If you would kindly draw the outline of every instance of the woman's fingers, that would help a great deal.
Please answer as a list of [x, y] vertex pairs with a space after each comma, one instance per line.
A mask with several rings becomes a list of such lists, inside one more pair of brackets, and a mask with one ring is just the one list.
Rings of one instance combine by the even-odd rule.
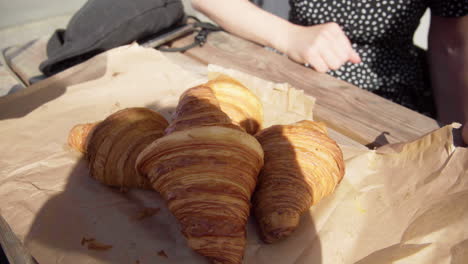
[[349, 61], [353, 63], [360, 63], [362, 61], [359, 55], [356, 51], [352, 49], [350, 52], [351, 53], [350, 55], [350, 59]]
[[462, 138], [465, 144], [468, 145], [468, 122], [466, 122], [463, 127], [462, 130]]
[[349, 61], [353, 63], [360, 63], [361, 59], [358, 53], [354, 50], [350, 41], [343, 30], [338, 25], [338, 30], [335, 31], [336, 36], [337, 40], [333, 42], [334, 44], [335, 52], [339, 53], [342, 57], [344, 61], [345, 62]]
[[333, 50], [335, 56], [339, 58], [341, 64], [340, 66], [349, 61], [353, 63], [360, 63], [361, 61], [360, 57], [357, 53], [352, 47], [350, 40], [347, 37], [345, 33], [338, 24], [334, 23], [329, 23], [331, 24], [330, 29], [331, 33], [329, 41], [330, 42], [330, 46]]
[[349, 60], [350, 56], [350, 51], [352, 51], [353, 50], [350, 42], [346, 35], [338, 24], [334, 23], [329, 23], [331, 24], [330, 28], [330, 32], [328, 40], [329, 40], [330, 46], [332, 48], [336, 55], [344, 63]]
[[316, 70], [320, 72], [325, 72], [331, 69], [336, 70], [349, 61], [353, 63], [357, 63], [361, 62], [361, 58], [352, 47], [350, 42], [343, 31], [337, 23], [327, 23], [320, 25], [307, 27], [304, 33], [306, 37], [301, 40], [306, 40], [307, 45], [301, 53], [306, 55], [301, 56], [304, 62], [309, 64]]
[[331, 49], [326, 50], [322, 51], [321, 56], [321, 57], [328, 67], [328, 69], [335, 70], [336, 70], [342, 66], [346, 61], [338, 57], [336, 53]]
[[306, 60], [309, 65], [314, 69], [319, 72], [324, 73], [328, 71], [329, 69], [328, 65], [323, 59], [319, 53], [312, 51], [308, 56]]

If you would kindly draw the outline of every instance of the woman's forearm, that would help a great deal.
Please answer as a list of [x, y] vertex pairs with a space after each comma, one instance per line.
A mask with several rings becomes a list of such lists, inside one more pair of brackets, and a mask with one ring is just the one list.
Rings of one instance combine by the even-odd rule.
[[293, 24], [286, 20], [269, 13], [263, 10], [246, 0], [193, 0], [192, 3], [194, 8], [203, 13], [222, 27], [229, 32], [259, 44], [272, 47], [286, 54], [291, 59], [297, 62], [310, 64], [316, 70], [320, 72], [325, 72], [331, 69], [335, 70], [348, 61], [358, 64], [361, 60], [359, 56], [353, 49], [349, 40], [338, 24], [334, 23], [328, 23], [320, 25], [310, 26], [302, 26]]
[[432, 17], [429, 35], [429, 61], [431, 76], [431, 82], [435, 97], [438, 113], [438, 118], [441, 122], [446, 123], [455, 121], [468, 124], [468, 21], [468, 17], [456, 18], [452, 18]]
[[227, 31], [239, 36], [245, 38], [262, 45], [273, 47], [284, 52], [285, 45], [283, 40], [287, 38], [288, 32], [295, 26], [288, 21], [267, 12], [258, 7], [246, 0], [192, 0], [193, 7], [207, 16]]

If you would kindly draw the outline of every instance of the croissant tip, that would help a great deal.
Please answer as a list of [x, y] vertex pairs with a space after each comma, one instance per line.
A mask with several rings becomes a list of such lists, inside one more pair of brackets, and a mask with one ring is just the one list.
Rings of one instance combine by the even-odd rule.
[[86, 153], [86, 142], [88, 135], [89, 134], [91, 130], [95, 125], [94, 123], [90, 123], [88, 124], [78, 124], [72, 127], [72, 128], [69, 132], [67, 140], [68, 146], [75, 150], [76, 150], [82, 153]]
[[208, 258], [210, 263], [215, 264], [241, 264], [242, 262], [242, 260], [236, 261], [232, 262], [234, 261], [225, 262], [227, 261], [216, 259], [218, 258]]
[[269, 234], [265, 234], [262, 238], [263, 241], [268, 244], [272, 244], [280, 241], [283, 240], [291, 235], [295, 229], [296, 228], [288, 228], [286, 229], [279, 229], [270, 231], [270, 233]]
[[275, 211], [268, 215], [266, 215], [259, 221], [260, 229], [261, 227], [262, 240], [267, 243], [273, 243], [277, 242], [286, 238], [292, 234], [299, 224], [300, 218], [300, 214], [291, 211], [285, 212]]

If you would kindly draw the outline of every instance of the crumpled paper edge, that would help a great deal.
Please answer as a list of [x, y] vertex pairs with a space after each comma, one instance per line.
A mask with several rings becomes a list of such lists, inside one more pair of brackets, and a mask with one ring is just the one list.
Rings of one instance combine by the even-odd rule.
[[461, 128], [461, 124], [455, 122], [430, 132], [422, 136], [415, 140], [411, 141], [385, 145], [376, 149], [376, 153], [381, 154], [390, 154], [405, 153], [409, 153], [423, 149], [427, 149], [434, 144], [442, 143], [445, 145], [445, 149], [447, 153], [451, 154], [455, 151], [456, 147], [454, 144], [453, 130]]
[[212, 80], [221, 75], [227, 75], [237, 80], [254, 92], [254, 94], [258, 96], [263, 103], [267, 102], [276, 105], [282, 111], [305, 117], [310, 120], [313, 120], [313, 111], [316, 100], [315, 98], [304, 93], [304, 91], [296, 88], [287, 83], [274, 83], [243, 72], [232, 69], [228, 69], [218, 65], [212, 64], [207, 65], [208, 73], [208, 79]]

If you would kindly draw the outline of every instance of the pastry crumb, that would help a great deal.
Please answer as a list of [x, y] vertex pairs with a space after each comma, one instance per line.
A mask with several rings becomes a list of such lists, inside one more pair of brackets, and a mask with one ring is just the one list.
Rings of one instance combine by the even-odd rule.
[[168, 258], [168, 257], [164, 250], [160, 250], [158, 253], [158, 257], [159, 256], [163, 257]]
[[96, 241], [92, 241], [88, 243], [88, 249], [91, 250], [98, 250], [103, 251], [111, 249], [114, 246], [105, 244]]
[[81, 245], [83, 246], [87, 243], [95, 241], [95, 240], [96, 239], [92, 238], [83, 237], [81, 241]]
[[81, 241], [81, 245], [83, 246], [87, 245], [87, 248], [90, 250], [108, 250], [112, 248], [114, 246], [105, 244], [98, 242], [97, 242], [95, 238], [91, 238], [83, 237]]
[[150, 217], [156, 214], [160, 211], [160, 208], [145, 208], [141, 210], [135, 218], [137, 220], [141, 220], [145, 218]]

